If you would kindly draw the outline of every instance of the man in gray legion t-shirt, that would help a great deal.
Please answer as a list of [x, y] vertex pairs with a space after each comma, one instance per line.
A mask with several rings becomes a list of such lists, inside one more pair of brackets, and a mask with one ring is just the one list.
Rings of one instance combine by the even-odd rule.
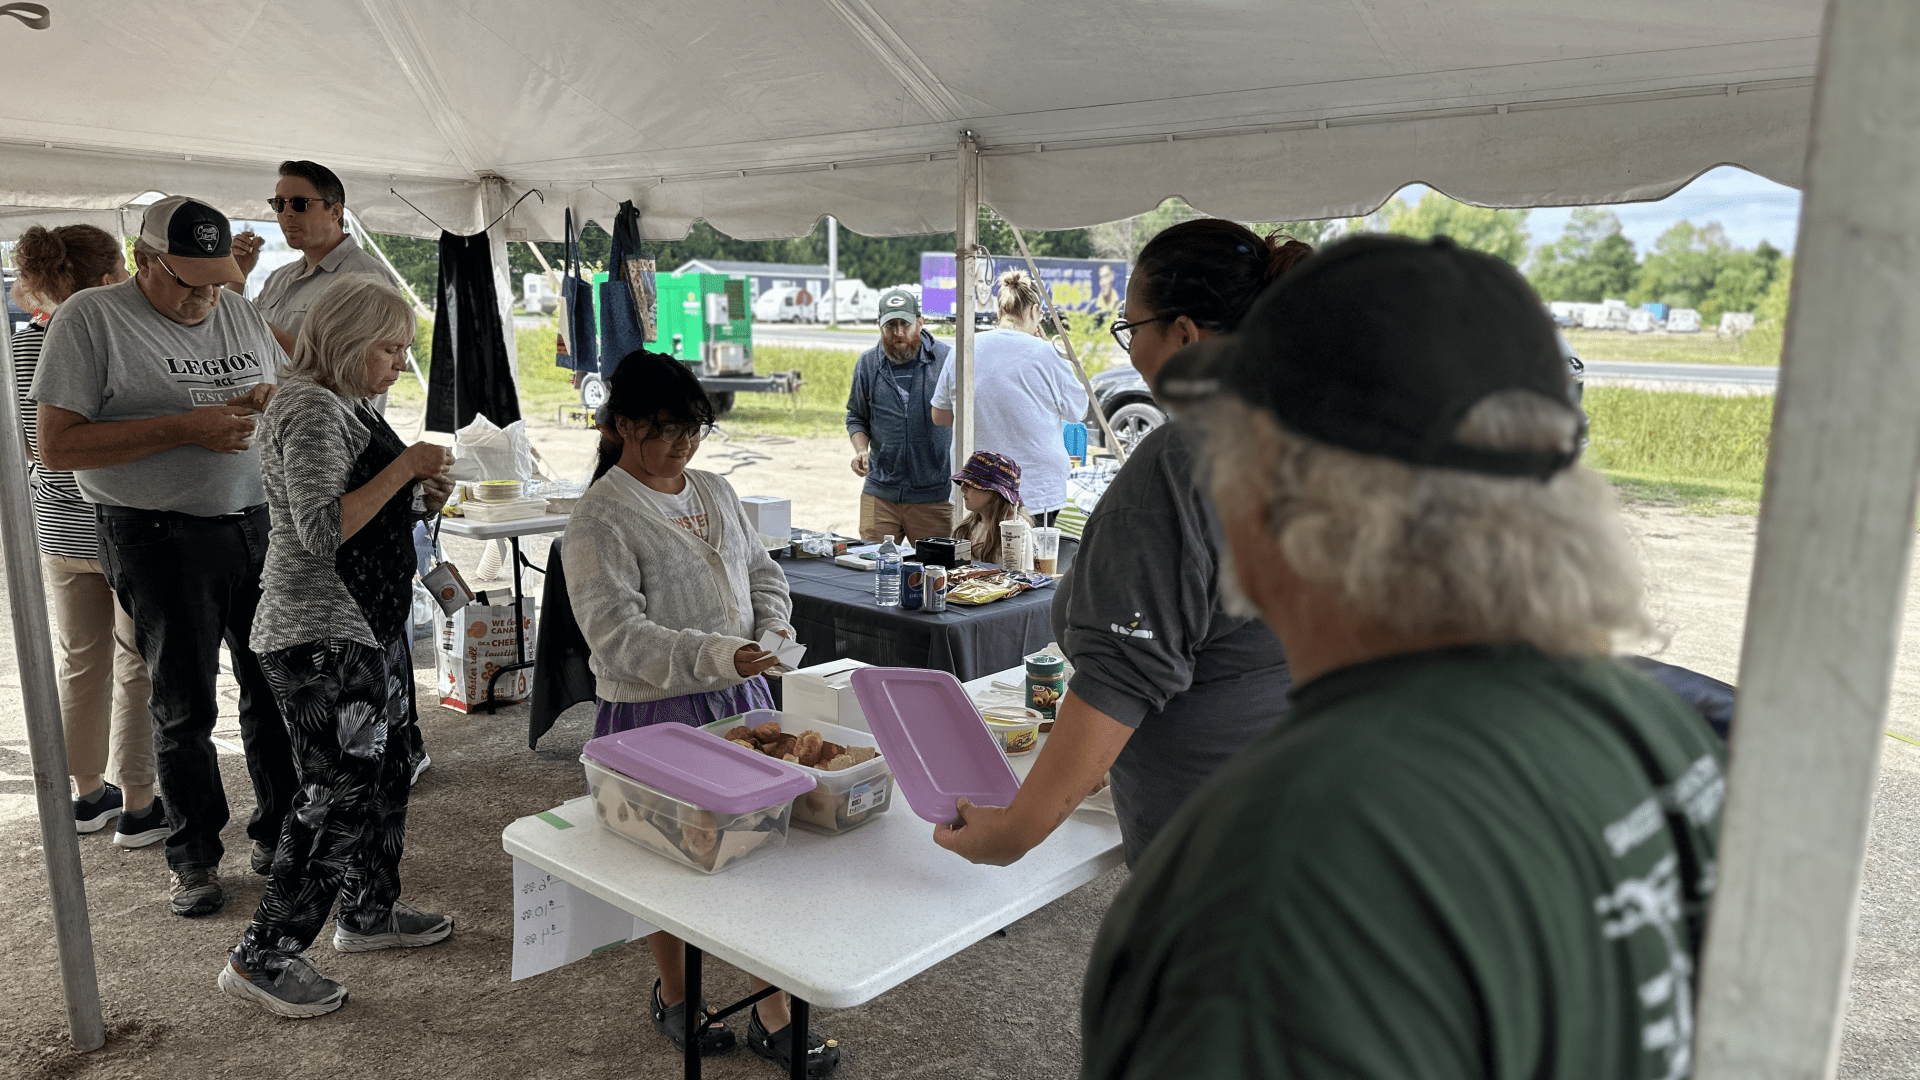
[[225, 216], [202, 202], [175, 196], [149, 206], [135, 250], [137, 276], [121, 284], [81, 291], [63, 305], [50, 323], [30, 396], [38, 404], [40, 451], [48, 468], [74, 470], [81, 492], [99, 508], [102, 568], [134, 625], [137, 640], [150, 668], [158, 771], [164, 798], [173, 913], [185, 916], [211, 915], [225, 902], [218, 871], [229, 812], [211, 738], [217, 715], [218, 647], [226, 642], [240, 686], [239, 719], [257, 804], [249, 823], [255, 872], [265, 873], [297, 785], [286, 732], [249, 641], [269, 530], [257, 453], [250, 447], [255, 418], [269, 400], [283, 355], [263, 319], [244, 298], [220, 287], [244, 279], [231, 253], [231, 228]]

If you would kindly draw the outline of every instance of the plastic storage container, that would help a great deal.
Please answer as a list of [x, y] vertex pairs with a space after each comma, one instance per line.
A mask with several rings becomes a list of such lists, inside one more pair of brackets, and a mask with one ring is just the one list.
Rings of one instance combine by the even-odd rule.
[[[815, 778], [814, 789], [794, 799], [793, 823], [817, 832], [835, 834], [848, 831], [887, 811], [891, 805], [894, 786], [892, 773], [884, 757], [876, 757], [845, 770], [828, 771], [785, 763]], [[808, 730], [818, 731], [825, 741], [848, 746], [878, 747], [874, 737], [867, 732], [771, 710], [752, 710], [747, 713], [717, 721], [701, 729], [719, 735], [736, 726], [754, 727], [772, 720], [780, 723], [782, 730], [796, 735]]]
[[669, 724], [637, 729], [591, 740], [581, 758], [598, 820], [610, 830], [648, 850], [705, 873], [716, 873], [785, 847], [795, 797], [813, 790], [815, 780], [793, 765], [745, 752], [714, 735], [682, 725]]

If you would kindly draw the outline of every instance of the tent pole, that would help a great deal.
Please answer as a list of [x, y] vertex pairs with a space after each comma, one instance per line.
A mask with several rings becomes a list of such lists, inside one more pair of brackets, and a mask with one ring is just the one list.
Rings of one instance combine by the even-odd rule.
[[1861, 879], [1913, 536], [1920, 461], [1920, 316], [1911, 299], [1920, 291], [1920, 70], [1910, 60], [1920, 36], [1920, 9], [1906, 0], [1830, 0], [1822, 32], [1801, 225], [1740, 672], [1740, 695], [1701, 986], [1697, 1047], [1699, 1080], [1814, 1080], [1835, 1075], [1846, 1002]]
[[18, 397], [9, 390], [14, 384], [11, 327], [0, 327], [0, 350], [9, 389], [0, 408], [0, 444], [0, 541], [4, 542], [7, 585], [36, 796], [71, 1043], [78, 1051], [93, 1051], [104, 1045], [105, 1035], [78, 838], [73, 823], [67, 759], [47, 615], [49, 611], [27, 488], [27, 462]]
[[[979, 146], [971, 130], [962, 132], [958, 145], [958, 192], [955, 237], [955, 336], [952, 358], [955, 380], [955, 405], [952, 430], [952, 467], [957, 472], [974, 452], [975, 395], [974, 364], [974, 294], [975, 266], [978, 248], [978, 212], [980, 204]], [[956, 484], [951, 495], [956, 523], [964, 512], [964, 496]]]
[[828, 308], [828, 323], [830, 327], [838, 328], [837, 292], [838, 270], [838, 233], [837, 220], [830, 214], [826, 219], [828, 246], [829, 287]]

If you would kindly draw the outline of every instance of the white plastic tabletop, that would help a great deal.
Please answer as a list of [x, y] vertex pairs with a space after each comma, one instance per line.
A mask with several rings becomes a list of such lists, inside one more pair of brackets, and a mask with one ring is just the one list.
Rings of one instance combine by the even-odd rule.
[[535, 517], [505, 522], [480, 522], [458, 517], [445, 517], [441, 523], [441, 532], [476, 540], [503, 539], [534, 534], [563, 532], [571, 518], [565, 514], [543, 514]]
[[[502, 832], [505, 851], [810, 1002], [830, 1009], [860, 1005], [1122, 863], [1119, 827], [1112, 816], [1087, 809], [1073, 814], [1052, 836], [1011, 867], [976, 866], [934, 845], [933, 828], [901, 800], [879, 817], [845, 834], [826, 836], [794, 828], [785, 849], [710, 877], [656, 856], [603, 828], [595, 821], [591, 799], [581, 796], [549, 812], [575, 827], [560, 829], [540, 815], [520, 818]], [[807, 926], [807, 934], [767, 932], [770, 915], [779, 927]]]

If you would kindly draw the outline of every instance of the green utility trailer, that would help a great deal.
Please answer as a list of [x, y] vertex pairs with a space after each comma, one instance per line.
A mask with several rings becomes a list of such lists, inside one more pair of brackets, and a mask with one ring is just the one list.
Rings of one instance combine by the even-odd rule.
[[[717, 415], [731, 410], [738, 392], [793, 393], [801, 383], [798, 371], [754, 375], [751, 308], [745, 275], [692, 272], [654, 275], [657, 300], [657, 336], [647, 347], [676, 357], [691, 366], [712, 400]], [[573, 382], [588, 409], [597, 409], [606, 399], [605, 375], [619, 358], [602, 356], [598, 371], [574, 367]], [[596, 324], [599, 316], [599, 290], [609, 275], [602, 271], [591, 276]]]

